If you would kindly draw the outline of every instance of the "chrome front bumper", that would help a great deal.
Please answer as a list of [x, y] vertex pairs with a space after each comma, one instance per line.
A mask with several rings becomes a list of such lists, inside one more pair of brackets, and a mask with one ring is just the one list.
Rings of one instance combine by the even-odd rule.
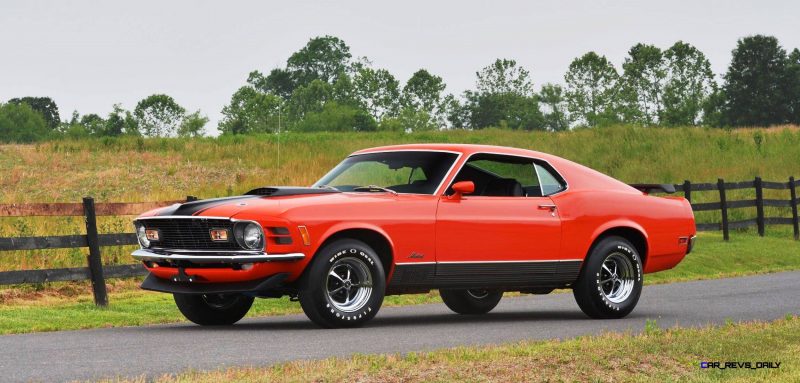
[[302, 253], [272, 254], [268, 254], [260, 251], [208, 251], [186, 250], [168, 250], [141, 249], [133, 251], [132, 255], [135, 259], [143, 261], [187, 261], [193, 263], [230, 263], [235, 264], [256, 263], [280, 261], [294, 261], [303, 259], [306, 255]]

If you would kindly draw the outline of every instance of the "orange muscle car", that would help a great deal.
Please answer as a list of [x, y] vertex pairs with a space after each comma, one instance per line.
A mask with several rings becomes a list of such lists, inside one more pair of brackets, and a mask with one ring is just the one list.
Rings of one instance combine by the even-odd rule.
[[132, 253], [150, 272], [141, 288], [173, 294], [178, 308], [189, 320], [202, 325], [232, 325], [244, 316], [256, 298], [290, 297], [299, 301], [308, 318], [323, 327], [359, 326], [377, 314], [385, 295], [417, 293], [438, 289], [445, 304], [459, 314], [484, 314], [496, 307], [504, 291], [544, 294], [558, 288], [571, 288], [579, 307], [591, 318], [620, 318], [633, 311], [642, 290], [643, 274], [673, 268], [692, 248], [696, 232], [692, 208], [684, 198], [651, 196], [651, 191], [675, 192], [671, 185], [629, 185], [573, 162], [544, 153], [506, 147], [448, 144], [386, 146], [354, 152], [311, 187], [262, 187], [241, 196], [194, 201], [150, 211], [134, 221], [141, 248]]

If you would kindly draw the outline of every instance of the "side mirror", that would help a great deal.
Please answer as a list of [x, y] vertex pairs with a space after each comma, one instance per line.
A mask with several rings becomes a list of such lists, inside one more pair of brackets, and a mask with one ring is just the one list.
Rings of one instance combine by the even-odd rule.
[[456, 199], [460, 198], [464, 195], [468, 195], [474, 193], [475, 189], [475, 184], [471, 181], [460, 181], [453, 184], [452, 188], [454, 192], [452, 197]]

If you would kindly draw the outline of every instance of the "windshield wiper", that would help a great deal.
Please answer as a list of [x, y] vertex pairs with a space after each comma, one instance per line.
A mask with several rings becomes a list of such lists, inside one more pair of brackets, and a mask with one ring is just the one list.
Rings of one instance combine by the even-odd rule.
[[320, 185], [316, 187], [322, 189], [327, 189], [331, 190], [340, 191], [339, 189], [330, 185], [324, 184], [325, 185]]
[[383, 187], [375, 185], [370, 185], [366, 186], [362, 186], [356, 187], [351, 190], [356, 191], [369, 191], [367, 192], [379, 191], [389, 193], [395, 195], [399, 195], [396, 191]]

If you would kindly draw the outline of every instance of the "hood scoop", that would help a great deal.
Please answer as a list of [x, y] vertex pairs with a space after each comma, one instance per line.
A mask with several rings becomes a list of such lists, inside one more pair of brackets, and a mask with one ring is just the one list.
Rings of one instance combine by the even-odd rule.
[[267, 187], [261, 187], [249, 191], [244, 195], [255, 196], [267, 196], [271, 197], [316, 194], [340, 193], [340, 191], [329, 189], [302, 187], [272, 186]]

